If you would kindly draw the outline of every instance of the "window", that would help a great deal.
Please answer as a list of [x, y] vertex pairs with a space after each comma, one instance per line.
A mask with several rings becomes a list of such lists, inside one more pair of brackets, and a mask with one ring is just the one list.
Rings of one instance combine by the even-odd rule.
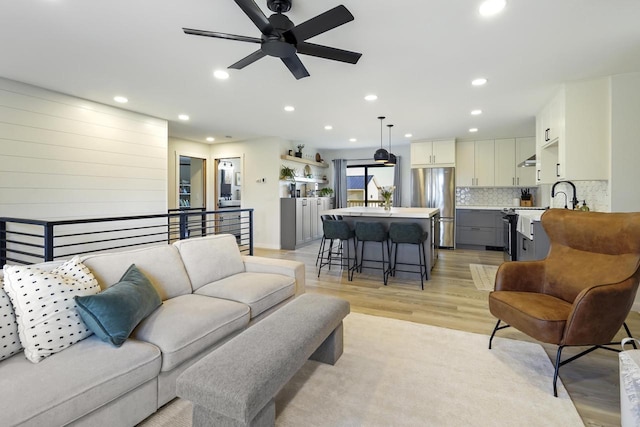
[[394, 167], [390, 167], [376, 164], [370, 165], [359, 165], [347, 166], [347, 207], [367, 206], [374, 207], [383, 206], [383, 199], [379, 192], [381, 187], [394, 185]]

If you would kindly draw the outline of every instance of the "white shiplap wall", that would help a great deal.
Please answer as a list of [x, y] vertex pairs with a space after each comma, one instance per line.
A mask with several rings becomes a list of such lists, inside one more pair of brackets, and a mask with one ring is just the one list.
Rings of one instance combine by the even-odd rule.
[[0, 78], [0, 216], [50, 220], [59, 219], [165, 213], [167, 208], [167, 173], [168, 127], [167, 121], [50, 91], [10, 80]]

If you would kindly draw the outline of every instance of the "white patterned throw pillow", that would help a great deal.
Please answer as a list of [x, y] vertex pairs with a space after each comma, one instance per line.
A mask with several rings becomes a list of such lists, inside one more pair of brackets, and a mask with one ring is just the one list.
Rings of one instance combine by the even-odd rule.
[[3, 279], [0, 277], [0, 361], [10, 357], [19, 352], [22, 348], [18, 333], [18, 326], [15, 317], [14, 311], [9, 297], [3, 289]]
[[16, 318], [20, 340], [26, 357], [33, 363], [37, 363], [47, 357], [68, 347], [92, 334], [81, 319], [77, 311], [74, 296], [94, 295], [100, 291], [98, 283], [92, 273], [76, 257], [50, 271], [44, 271], [34, 267], [4, 265], [4, 289], [11, 299]]

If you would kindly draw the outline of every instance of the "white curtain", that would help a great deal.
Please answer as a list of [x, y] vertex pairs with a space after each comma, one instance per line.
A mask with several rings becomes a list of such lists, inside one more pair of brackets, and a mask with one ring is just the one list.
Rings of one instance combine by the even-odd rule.
[[334, 169], [334, 182], [335, 208], [343, 208], [347, 207], [347, 181], [346, 177], [347, 159], [333, 159]]
[[402, 207], [401, 200], [402, 189], [401, 168], [401, 157], [396, 155], [396, 164], [394, 167], [394, 182], [395, 188], [393, 196], [393, 207]]

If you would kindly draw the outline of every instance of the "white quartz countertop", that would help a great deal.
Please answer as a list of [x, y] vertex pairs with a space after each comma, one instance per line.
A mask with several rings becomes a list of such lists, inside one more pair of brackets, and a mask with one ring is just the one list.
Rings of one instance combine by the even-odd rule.
[[411, 208], [393, 207], [389, 210], [386, 210], [382, 207], [353, 207], [351, 208], [346, 208], [334, 209], [321, 212], [321, 214], [338, 215], [354, 217], [377, 217], [400, 218], [410, 218], [427, 219], [439, 214], [439, 209], [435, 208]]

